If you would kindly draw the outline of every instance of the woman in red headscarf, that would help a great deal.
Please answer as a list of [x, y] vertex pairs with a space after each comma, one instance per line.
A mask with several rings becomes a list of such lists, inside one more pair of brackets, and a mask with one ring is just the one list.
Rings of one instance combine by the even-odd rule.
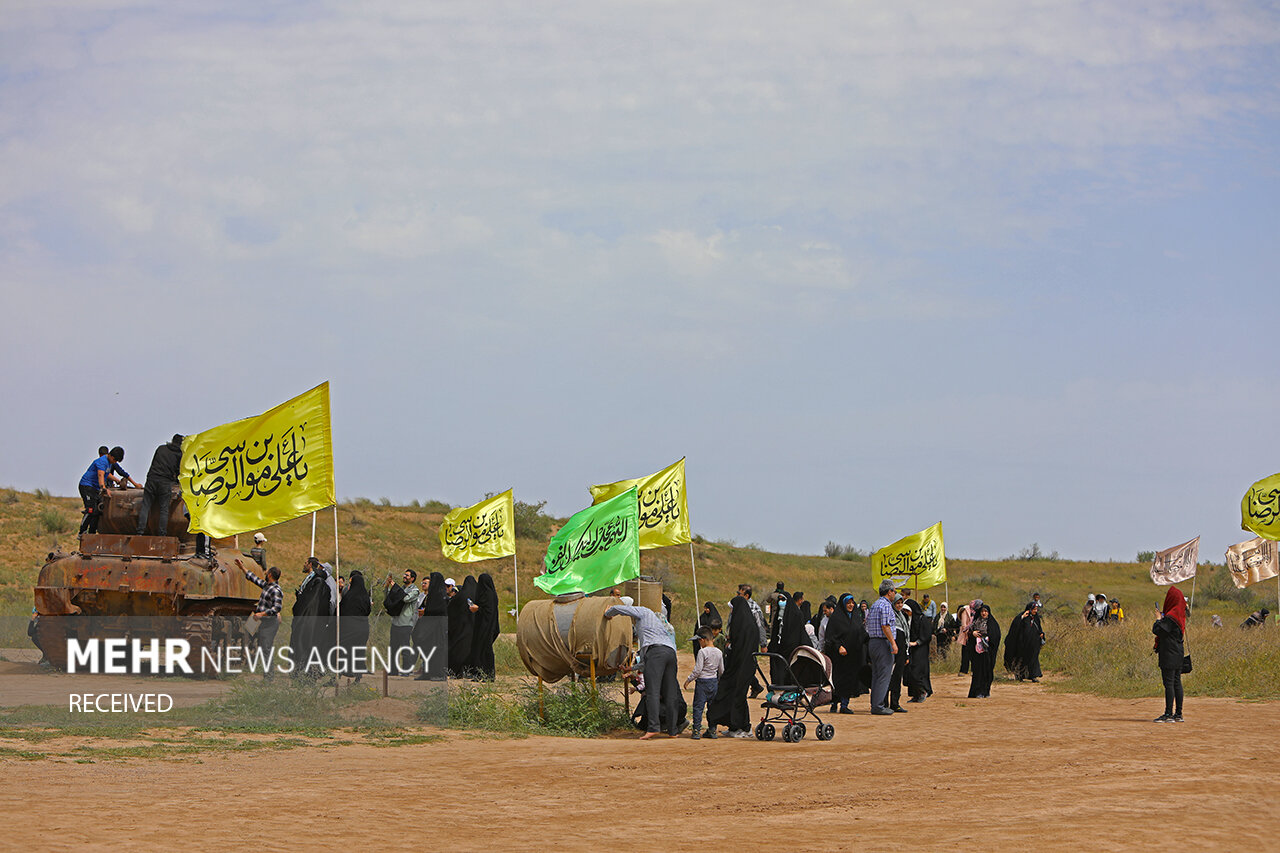
[[1152, 631], [1155, 636], [1154, 650], [1157, 654], [1165, 692], [1165, 712], [1154, 722], [1182, 722], [1183, 690], [1181, 679], [1183, 665], [1187, 607], [1185, 596], [1177, 587], [1170, 587], [1166, 595], [1160, 619], [1153, 624]]

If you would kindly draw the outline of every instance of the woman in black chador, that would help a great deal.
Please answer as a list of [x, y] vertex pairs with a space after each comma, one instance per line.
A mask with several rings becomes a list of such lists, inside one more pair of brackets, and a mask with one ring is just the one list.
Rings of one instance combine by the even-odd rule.
[[[805, 644], [807, 637], [804, 625], [808, 622], [802, 609], [792, 601], [788, 593], [780, 592], [777, 604], [779, 611], [773, 622], [768, 652], [781, 655], [784, 661], [789, 661], [791, 655], [799, 645]], [[775, 659], [770, 659], [770, 682], [777, 684], [784, 684], [788, 682], [782, 663]]]
[[724, 668], [715, 697], [708, 703], [706, 718], [709, 729], [719, 725], [727, 726], [731, 735], [750, 736], [751, 723], [747, 699], [755, 664], [753, 654], [759, 646], [759, 629], [745, 598], [741, 594], [732, 598], [728, 632], [728, 647], [725, 653]]
[[422, 603], [422, 612], [414, 626], [412, 633], [412, 641], [420, 660], [427, 659], [423, 671], [417, 676], [417, 680], [445, 681], [447, 677], [448, 635], [448, 616], [444, 577], [440, 572], [434, 572], [429, 576], [428, 587]]
[[354, 569], [338, 606], [339, 624], [339, 644], [343, 648], [345, 659], [348, 665], [347, 674], [354, 676], [356, 682], [360, 681], [362, 676], [367, 670], [367, 660], [359, 660], [353, 653], [354, 649], [367, 647], [370, 630], [369, 621], [371, 610], [371, 598], [362, 572]]
[[475, 599], [478, 592], [475, 577], [468, 575], [462, 585], [448, 601], [448, 659], [447, 663], [449, 676], [455, 678], [466, 678], [469, 674], [474, 626], [474, 615], [478, 609]]
[[1026, 679], [1037, 681], [1042, 675], [1039, 658], [1044, 636], [1039, 617], [1039, 606], [1032, 601], [1014, 620], [1005, 639], [1004, 666], [1020, 681]]
[[925, 614], [920, 604], [913, 599], [908, 599], [905, 605], [911, 609], [909, 644], [909, 657], [904, 674], [904, 681], [907, 686], [911, 702], [922, 702], [933, 693], [931, 682], [930, 663], [930, 645], [934, 630], [934, 620]]
[[[710, 630], [714, 627], [723, 630], [723, 625], [720, 614], [714, 603], [710, 601], [705, 601], [693, 633], [696, 634], [701, 627]], [[692, 650], [695, 661], [700, 646], [696, 638], [692, 643]]]
[[990, 608], [984, 603], [979, 603], [970, 629], [967, 645], [970, 649], [970, 658], [972, 671], [969, 698], [988, 698], [990, 693], [1001, 635], [999, 624], [991, 614]]
[[318, 678], [324, 672], [326, 655], [333, 644], [329, 621], [331, 602], [331, 592], [327, 582], [328, 574], [315, 558], [311, 558], [306, 565], [311, 571], [297, 591], [293, 607], [290, 641], [295, 666], [294, 675], [308, 674]]
[[495, 663], [493, 645], [499, 635], [499, 600], [491, 574], [483, 573], [478, 578], [476, 606], [479, 608], [475, 611], [470, 665], [473, 676], [481, 680], [493, 681], [495, 677]]
[[861, 659], [859, 653], [864, 647], [861, 634], [861, 613], [853, 596], [846, 592], [838, 602], [835, 610], [829, 617], [824, 640], [824, 653], [832, 660], [832, 710], [842, 713], [854, 713], [848, 707], [849, 698], [859, 696]]

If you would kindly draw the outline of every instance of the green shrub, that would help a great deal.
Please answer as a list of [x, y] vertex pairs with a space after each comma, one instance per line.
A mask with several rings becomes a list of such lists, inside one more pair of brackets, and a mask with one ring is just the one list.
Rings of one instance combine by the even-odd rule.
[[545, 500], [534, 503], [528, 503], [516, 500], [514, 504], [515, 526], [517, 538], [523, 538], [541, 540], [549, 540], [555, 519], [543, 512], [546, 502]]
[[1256, 600], [1256, 594], [1249, 588], [1237, 588], [1231, 579], [1229, 570], [1224, 565], [1202, 564], [1197, 568], [1197, 595], [1203, 598], [1232, 603], [1252, 608]]
[[[544, 734], [593, 738], [631, 725], [623, 705], [584, 682], [571, 682], [545, 687], [540, 700], [537, 684], [525, 682], [510, 695], [492, 684], [464, 684], [449, 687], [448, 724], [453, 728], [519, 734]], [[438, 713], [438, 699], [428, 697], [421, 700], [417, 713], [419, 720], [429, 720]]]
[[1141, 564], [1148, 564], [1153, 562], [1155, 558], [1155, 551], [1139, 551], [1135, 558], [1135, 562]]
[[861, 559], [870, 556], [869, 552], [862, 551], [851, 545], [842, 545], [833, 541], [829, 541], [825, 547], [824, 553], [826, 557], [851, 561]]
[[53, 534], [60, 534], [69, 531], [72, 525], [70, 520], [62, 510], [55, 506], [48, 506], [43, 508], [37, 513], [36, 520], [38, 525], [43, 532]]
[[431, 513], [439, 513], [443, 514], [448, 512], [453, 508], [451, 504], [438, 500], [433, 499], [422, 502], [422, 508]]
[[1010, 555], [1004, 558], [1004, 561], [1057, 561], [1061, 559], [1059, 554], [1056, 550], [1047, 554], [1042, 551], [1038, 543], [1032, 543], [1031, 545], [1021, 550], [1018, 554]]
[[42, 488], [36, 488], [33, 493], [35, 499], [41, 501], [50, 499], [52, 496], [49, 490]]

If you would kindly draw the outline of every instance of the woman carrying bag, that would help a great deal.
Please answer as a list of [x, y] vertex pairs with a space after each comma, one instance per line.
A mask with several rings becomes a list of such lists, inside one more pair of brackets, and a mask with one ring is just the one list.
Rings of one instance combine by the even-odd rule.
[[1152, 631], [1155, 636], [1154, 650], [1157, 654], [1165, 693], [1165, 711], [1154, 722], [1183, 722], [1183, 689], [1181, 677], [1184, 671], [1189, 671], [1189, 658], [1185, 658], [1184, 643], [1186, 627], [1187, 604], [1183, 593], [1176, 587], [1170, 587], [1166, 595], [1160, 619], [1153, 624]]

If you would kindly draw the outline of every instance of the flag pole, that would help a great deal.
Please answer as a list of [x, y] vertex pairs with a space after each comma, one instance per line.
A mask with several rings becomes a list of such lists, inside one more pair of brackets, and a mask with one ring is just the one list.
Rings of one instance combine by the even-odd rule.
[[701, 607], [697, 584], [696, 573], [696, 566], [694, 556], [694, 549], [692, 539], [689, 544], [690, 552], [692, 577], [694, 593], [695, 619], [695, 624]]
[[316, 512], [312, 511], [312, 516], [311, 543], [309, 556], [315, 556], [316, 519]]
[[1191, 597], [1190, 608], [1193, 613], [1194, 611], [1194, 600], [1196, 584], [1196, 577], [1197, 576], [1193, 575], [1193, 589]]
[[[336, 502], [333, 506], [334, 538], [334, 562], [335, 584], [341, 576], [338, 542], [338, 517], [337, 506]], [[335, 646], [337, 646], [340, 635], [340, 609], [335, 602], [335, 618], [334, 622], [335, 636]], [[338, 673], [334, 672], [335, 700], [338, 696], [339, 688]], [[339, 590], [339, 597], [344, 593]]]
[[520, 610], [518, 584], [518, 556], [513, 549], [513, 569], [515, 596], [516, 620], [517, 629]]

